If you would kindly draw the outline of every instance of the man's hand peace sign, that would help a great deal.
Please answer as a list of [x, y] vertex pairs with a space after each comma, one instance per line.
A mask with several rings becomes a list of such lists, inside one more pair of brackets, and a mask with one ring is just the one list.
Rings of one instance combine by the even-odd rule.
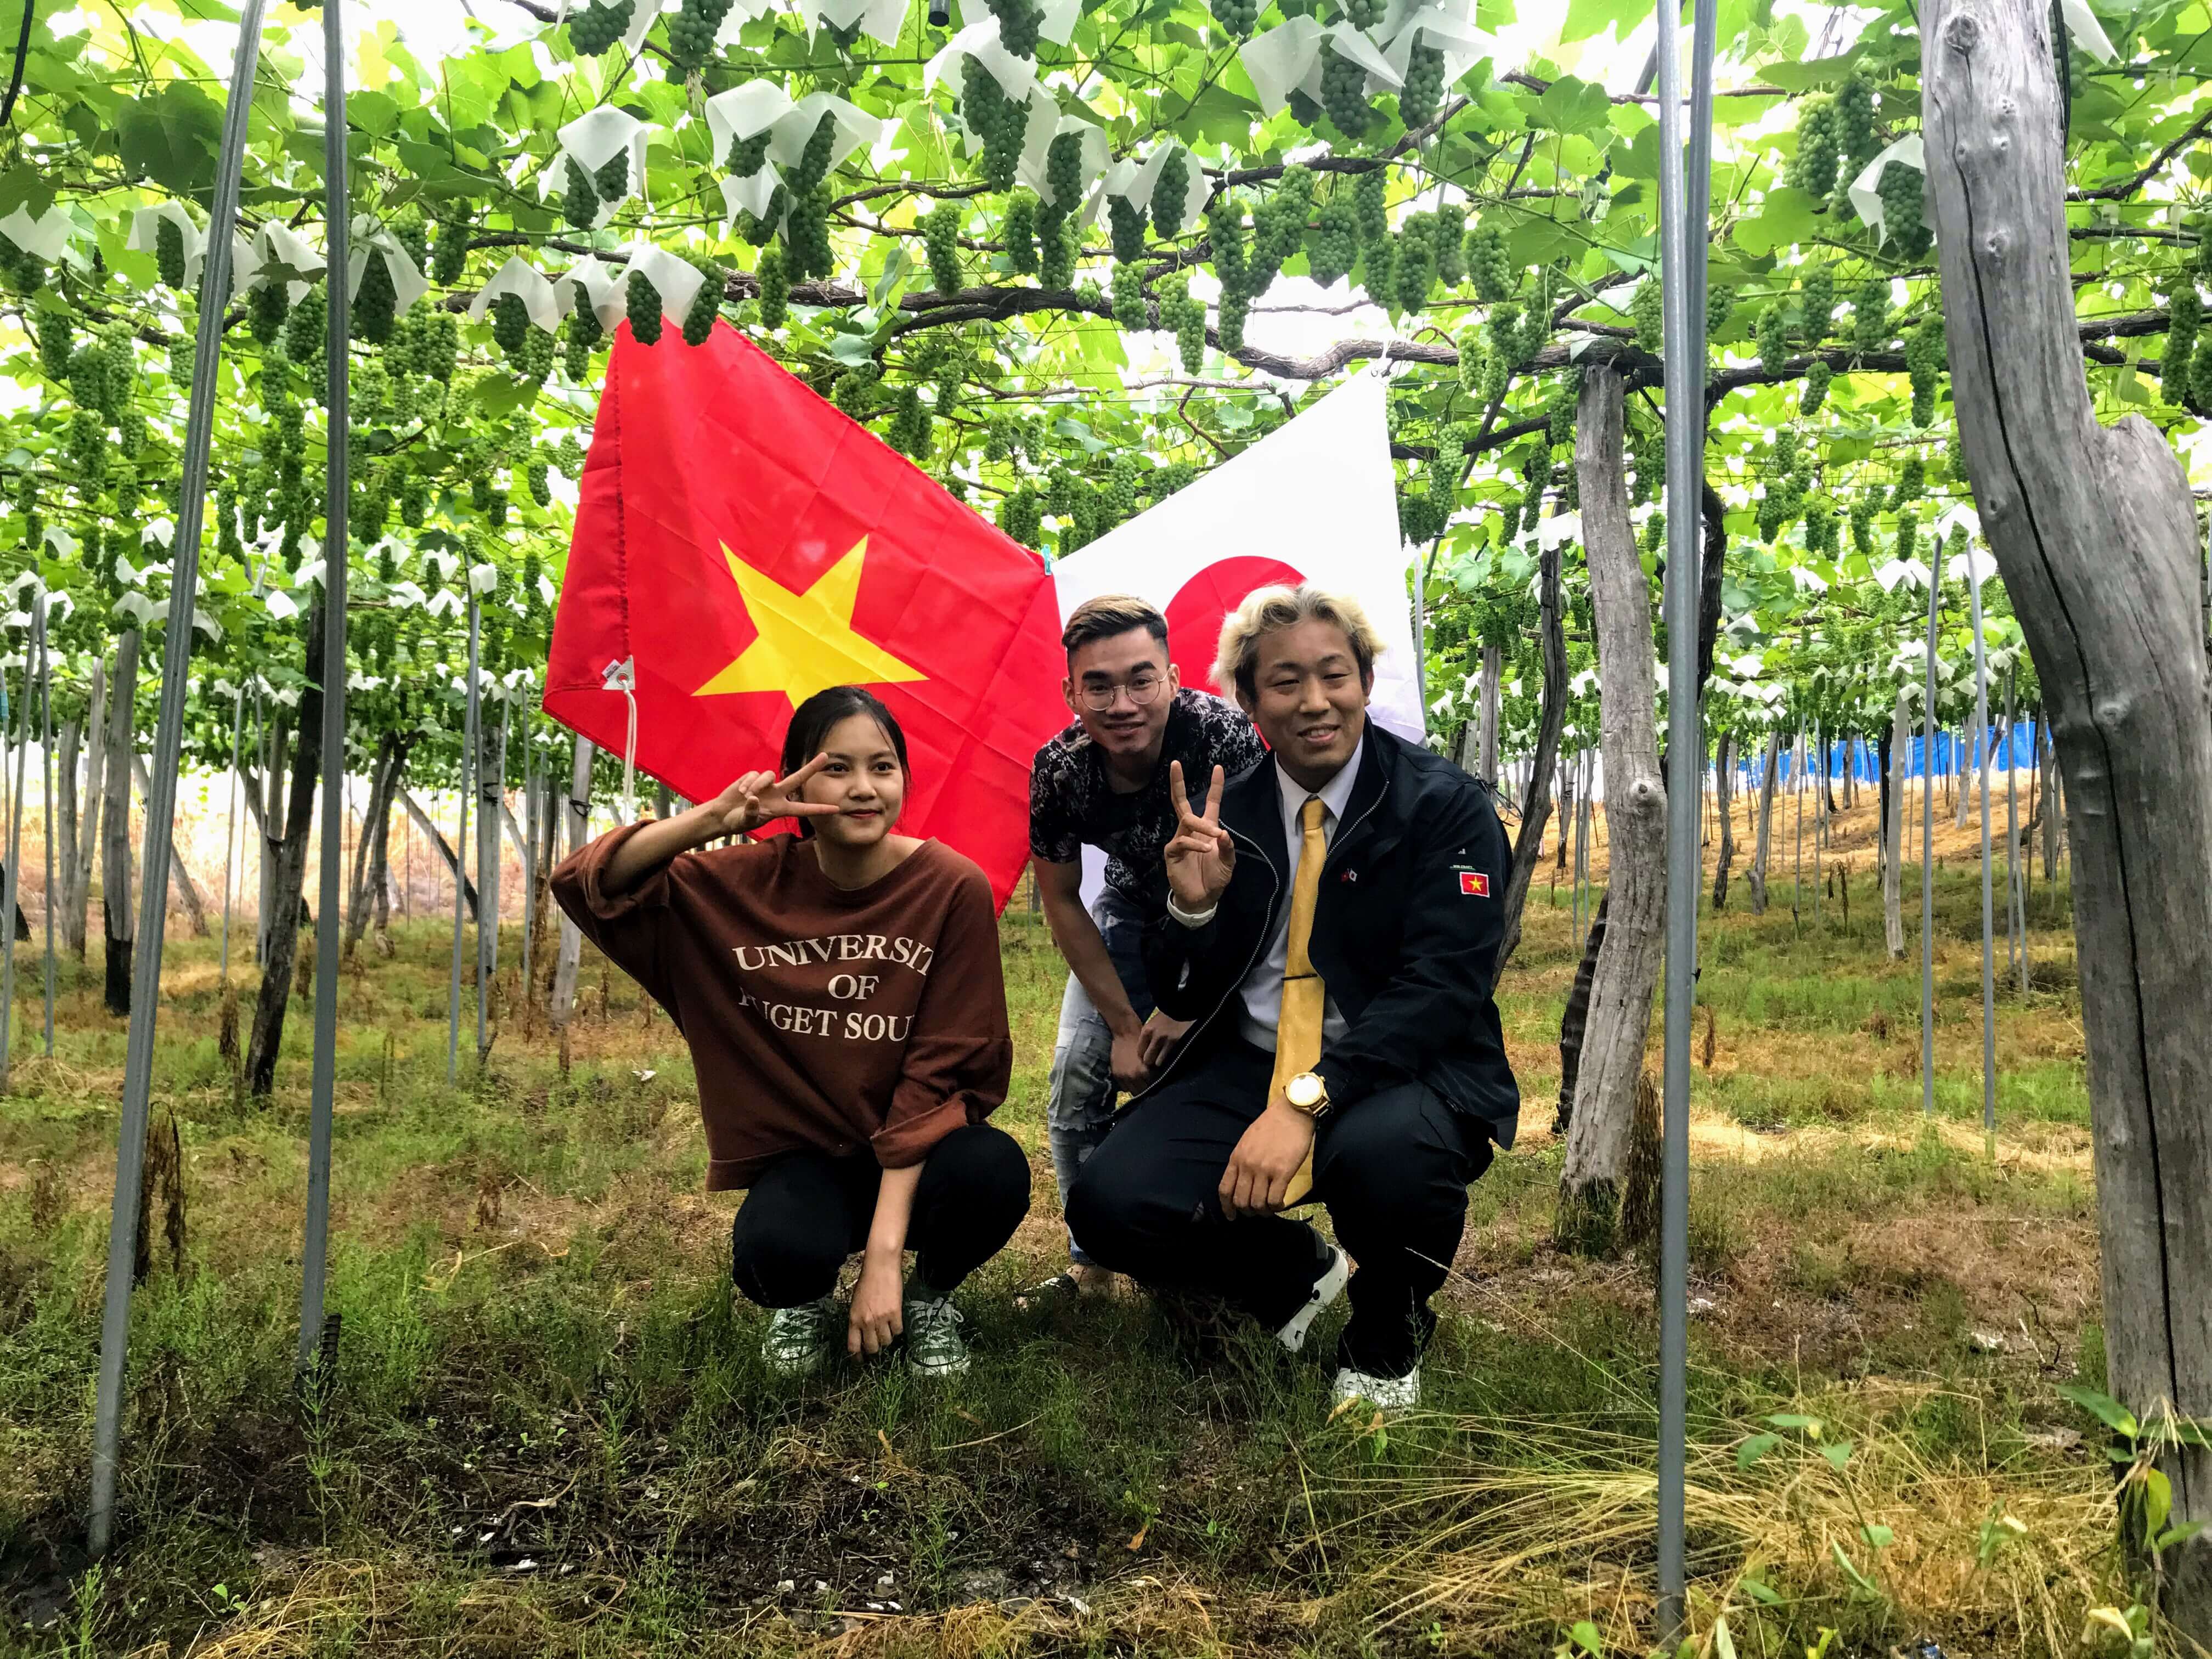
[[807, 802], [798, 798], [806, 782], [820, 771], [830, 757], [822, 752], [789, 775], [779, 781], [773, 771], [763, 770], [744, 774], [708, 804], [708, 812], [718, 826], [715, 834], [745, 835], [779, 817], [835, 815], [840, 809], [835, 805]]
[[1178, 908], [1193, 914], [1212, 909], [1225, 890], [1234, 872], [1235, 851], [1231, 836], [1218, 823], [1224, 772], [1220, 766], [1213, 767], [1203, 811], [1193, 811], [1179, 761], [1170, 763], [1170, 790], [1177, 820], [1177, 833], [1164, 849], [1165, 874]]

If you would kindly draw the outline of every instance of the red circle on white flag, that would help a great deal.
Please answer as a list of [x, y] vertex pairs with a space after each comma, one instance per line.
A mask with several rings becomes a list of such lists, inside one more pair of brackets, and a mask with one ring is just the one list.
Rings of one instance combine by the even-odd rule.
[[1166, 608], [1171, 659], [1185, 688], [1217, 690], [1233, 700], [1233, 688], [1213, 688], [1211, 677], [1224, 620], [1249, 593], [1260, 587], [1278, 584], [1297, 585], [1305, 580], [1302, 572], [1277, 559], [1261, 556], [1238, 556], [1208, 564], [1187, 580]]

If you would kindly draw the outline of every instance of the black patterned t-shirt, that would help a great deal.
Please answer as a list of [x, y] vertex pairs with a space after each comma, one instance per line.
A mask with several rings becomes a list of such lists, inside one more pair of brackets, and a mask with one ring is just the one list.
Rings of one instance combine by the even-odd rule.
[[1124, 794], [1112, 789], [1103, 757], [1079, 720], [1041, 746], [1032, 765], [1030, 836], [1034, 856], [1054, 863], [1075, 862], [1084, 844], [1097, 845], [1109, 854], [1104, 879], [1149, 914], [1164, 908], [1168, 890], [1161, 859], [1177, 827], [1169, 784], [1170, 763], [1180, 761], [1187, 785], [1200, 802], [1216, 764], [1231, 778], [1261, 761], [1266, 751], [1250, 720], [1237, 707], [1214, 696], [1184, 688], [1175, 694], [1154, 772], [1141, 790]]

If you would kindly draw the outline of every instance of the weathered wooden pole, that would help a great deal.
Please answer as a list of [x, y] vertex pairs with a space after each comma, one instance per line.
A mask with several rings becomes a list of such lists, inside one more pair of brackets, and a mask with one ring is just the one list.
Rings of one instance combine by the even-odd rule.
[[[1976, 504], [2044, 687], [2069, 806], [2074, 900], [2102, 1254], [2103, 1306], [2111, 1389], [2143, 1420], [2212, 1418], [2212, 1054], [2203, 1037], [2212, 1023], [2212, 700], [2198, 605], [2197, 532], [2186, 476], [2161, 433], [2137, 416], [2101, 427], [2086, 382], [2071, 280], [2061, 107], [2052, 68], [2051, 9], [2042, 0], [1931, 0], [1922, 14], [1923, 108], [1954, 403]], [[2165, 1552], [2160, 1605], [2182, 1633], [2212, 1647], [2212, 1531]], [[2173, 1522], [2212, 1521], [2212, 1448], [2168, 1448], [2159, 1464], [2172, 1486]]]

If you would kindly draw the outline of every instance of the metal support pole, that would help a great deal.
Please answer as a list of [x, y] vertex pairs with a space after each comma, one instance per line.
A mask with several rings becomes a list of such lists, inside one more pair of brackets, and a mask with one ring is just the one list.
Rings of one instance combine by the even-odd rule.
[[328, 452], [323, 597], [325, 617], [322, 721], [323, 791], [307, 1194], [302, 1256], [303, 1271], [296, 1369], [305, 1377], [324, 1356], [323, 1337], [344, 856], [349, 533], [349, 302], [345, 290], [349, 222], [343, 0], [323, 0], [325, 85], [325, 106], [328, 282], [326, 355]]
[[224, 884], [223, 910], [220, 951], [219, 984], [226, 987], [233, 913], [234, 866], [236, 847], [240, 789], [239, 757], [242, 738], [244, 688], [242, 684], [237, 690], [229, 772], [229, 795], [223, 879]]
[[[161, 959], [169, 881], [177, 769], [186, 696], [218, 360], [225, 305], [230, 291], [232, 241], [265, 0], [244, 0], [218, 157], [200, 289], [165, 643], [164, 670], [146, 815], [141, 890], [96, 1395], [88, 1550], [95, 1559], [105, 1555], [112, 1540], [118, 1463], [120, 1417]], [[128, 766], [128, 756], [116, 756], [110, 763]]]
[[54, 1011], [56, 970], [54, 927], [56, 852], [53, 804], [56, 798], [56, 778], [51, 709], [51, 652], [47, 632], [47, 606], [42, 605], [37, 618], [45, 813], [46, 865], [44, 935], [45, 996], [44, 1052], [48, 1058], [54, 1054]]
[[477, 689], [477, 601], [471, 586], [468, 599], [468, 632], [464, 734], [459, 774], [459, 823], [453, 856], [454, 898], [447, 1081], [456, 1082], [469, 809], [476, 740]]
[[47, 603], [42, 583], [33, 600], [30, 629], [27, 632], [10, 806], [4, 899], [0, 897], [0, 912], [4, 912], [4, 931], [0, 931], [0, 1094], [8, 1089], [15, 1015], [15, 919], [19, 913], [21, 890], [21, 851], [24, 793], [26, 788], [33, 665], [40, 615]]
[[1931, 1116], [1935, 1110], [1933, 981], [1934, 933], [1933, 830], [1935, 815], [1938, 628], [1940, 611], [1941, 572], [1940, 552], [1930, 563], [1923, 711], [1923, 850], [1922, 890], [1922, 1054], [1923, 1113]]
[[1685, 1583], [1688, 1124], [1690, 1068], [1702, 860], [1698, 844], [1702, 732], [1697, 677], [1706, 349], [1705, 308], [1713, 53], [1717, 26], [1717, 0], [1696, 0], [1692, 52], [1692, 106], [1685, 135], [1677, 0], [1665, 0], [1656, 7], [1660, 127], [1661, 265], [1664, 359], [1667, 561], [1664, 605], [1668, 630], [1668, 849], [1660, 1296], [1660, 1385], [1657, 1468], [1659, 1634], [1663, 1645], [1674, 1646], [1683, 1625]]
[[1980, 736], [1979, 785], [1982, 925], [1983, 1063], [1983, 1098], [1985, 1135], [1993, 1147], [1996, 1126], [1995, 1041], [1995, 981], [1993, 945], [1993, 864], [1991, 852], [1990, 785], [1990, 755], [1985, 644], [1984, 641], [1980, 573], [1969, 553], [1969, 582], [1971, 621], [1974, 639], [1976, 687], [1976, 725]]

